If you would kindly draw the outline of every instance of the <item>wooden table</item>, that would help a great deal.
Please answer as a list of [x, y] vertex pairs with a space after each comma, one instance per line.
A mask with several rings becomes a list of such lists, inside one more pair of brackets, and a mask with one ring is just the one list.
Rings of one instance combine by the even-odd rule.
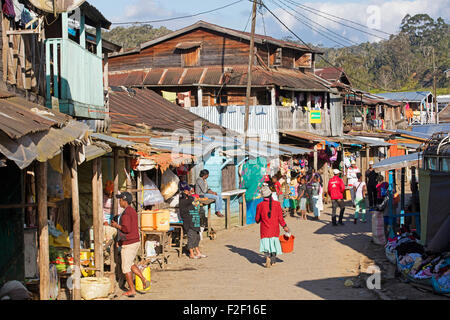
[[182, 252], [183, 246], [183, 236], [184, 238], [183, 229], [183, 223], [181, 222], [177, 222], [175, 223], [170, 223], [170, 227], [171, 227], [175, 229], [179, 229], [180, 231], [180, 239], [178, 247], [178, 256], [179, 258]]
[[208, 198], [204, 199], [201, 198], [199, 201], [201, 205], [206, 206], [207, 206], [208, 210], [207, 221], [208, 233], [208, 237], [210, 236], [211, 224], [211, 204], [215, 202], [215, 200], [211, 199]]
[[[144, 260], [146, 259], [145, 248], [145, 235], [157, 235], [159, 238], [159, 242], [162, 248], [162, 253], [157, 255], [155, 259], [161, 260], [158, 256], [162, 255], [162, 260], [160, 263], [161, 268], [164, 269], [167, 263], [166, 251], [165, 248], [167, 244], [168, 238], [167, 231], [147, 230], [141, 230], [141, 256]], [[155, 257], [152, 257], [148, 259], [151, 259]]]
[[232, 196], [241, 195], [243, 199], [243, 202], [239, 204], [239, 222], [241, 226], [245, 226], [246, 216], [246, 202], [245, 197], [246, 189], [234, 189], [236, 190], [225, 191], [227, 192], [222, 192], [222, 198], [226, 201], [225, 220], [225, 229], [228, 229], [229, 223], [229, 216], [231, 212], [230, 204]]

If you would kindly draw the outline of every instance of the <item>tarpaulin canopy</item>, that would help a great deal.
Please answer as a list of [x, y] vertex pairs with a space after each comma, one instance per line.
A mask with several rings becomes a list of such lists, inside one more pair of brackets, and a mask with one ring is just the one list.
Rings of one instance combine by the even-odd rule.
[[410, 166], [418, 166], [419, 161], [422, 160], [423, 157], [422, 153], [413, 153], [407, 155], [391, 157], [383, 160], [375, 164], [373, 167], [376, 172], [388, 171], [391, 170], [398, 169]]

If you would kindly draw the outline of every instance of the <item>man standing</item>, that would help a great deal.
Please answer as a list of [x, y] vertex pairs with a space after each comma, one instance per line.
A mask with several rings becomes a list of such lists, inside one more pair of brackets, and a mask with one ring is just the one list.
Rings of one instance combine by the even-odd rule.
[[368, 170], [366, 172], [366, 181], [368, 194], [369, 202], [369, 208], [372, 209], [376, 206], [377, 202], [377, 190], [376, 188], [378, 175], [373, 168], [373, 161], [370, 161]]
[[205, 169], [200, 172], [200, 175], [196, 182], [195, 187], [195, 193], [199, 195], [200, 197], [204, 197], [209, 198], [215, 200], [215, 206], [216, 210], [215, 214], [219, 217], [224, 217], [221, 213], [222, 207], [222, 201], [223, 203], [222, 197], [215, 192], [208, 188], [207, 179], [209, 176], [209, 171]]
[[344, 201], [343, 196], [345, 189], [345, 185], [343, 181], [339, 176], [340, 172], [338, 169], [333, 169], [334, 177], [329, 180], [328, 187], [328, 193], [332, 201], [332, 225], [335, 226], [337, 225], [336, 220], [336, 210], [338, 206], [340, 207], [339, 224], [343, 226], [343, 221], [342, 221], [345, 209]]
[[130, 205], [132, 201], [132, 196], [129, 192], [124, 192], [115, 196], [120, 200], [120, 206], [125, 209], [122, 215], [121, 215], [119, 223], [112, 221], [111, 226], [119, 230], [119, 244], [121, 247], [120, 255], [121, 253], [122, 271], [125, 275], [130, 290], [122, 294], [129, 297], [135, 297], [136, 291], [133, 282], [133, 273], [140, 277], [144, 286], [144, 290], [150, 286], [150, 282], [143, 276], [139, 268], [134, 263], [138, 251], [140, 246], [140, 240], [138, 222], [138, 216], [135, 210]]
[[352, 160], [351, 162], [351, 166], [347, 169], [348, 187], [350, 187], [351, 197], [353, 207], [355, 207], [355, 193], [353, 187], [358, 181], [357, 177], [357, 173], [360, 173], [360, 171], [356, 164], [355, 160]]

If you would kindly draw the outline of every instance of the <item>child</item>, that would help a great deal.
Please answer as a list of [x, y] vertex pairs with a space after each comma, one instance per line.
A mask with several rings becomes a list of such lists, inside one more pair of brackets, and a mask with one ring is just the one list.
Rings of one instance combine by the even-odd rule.
[[277, 199], [273, 199], [280, 202], [281, 205], [284, 199], [282, 190], [281, 185], [278, 179], [278, 176], [273, 176], [272, 179], [272, 183], [274, 187], [275, 192], [277, 196]]
[[307, 220], [306, 211], [306, 206], [308, 194], [307, 195], [306, 184], [306, 179], [303, 177], [300, 178], [300, 183], [298, 187], [298, 194], [299, 208], [301, 219], [306, 220]]
[[200, 235], [200, 224], [199, 205], [194, 205], [194, 203], [198, 201], [192, 196], [193, 192], [193, 188], [188, 186], [184, 188], [180, 194], [180, 200], [179, 205], [180, 211], [180, 215], [183, 221], [183, 228], [187, 236], [188, 240], [187, 247], [189, 251], [189, 258], [192, 259], [206, 258], [207, 256], [201, 253], [199, 249]]
[[362, 174], [360, 173], [356, 173], [358, 181], [354, 183], [353, 188], [355, 196], [355, 207], [354, 224], [356, 224], [358, 219], [358, 216], [361, 210], [361, 222], [365, 223], [366, 221], [366, 216], [365, 197], [367, 192], [366, 188], [366, 184], [362, 179]]

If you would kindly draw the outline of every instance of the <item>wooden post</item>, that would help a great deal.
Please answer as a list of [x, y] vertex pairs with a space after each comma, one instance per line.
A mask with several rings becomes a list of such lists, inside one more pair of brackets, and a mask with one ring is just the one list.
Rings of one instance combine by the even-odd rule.
[[119, 207], [118, 203], [118, 199], [116, 199], [116, 195], [118, 194], [119, 176], [119, 152], [118, 148], [114, 148], [113, 152], [114, 156], [114, 161], [113, 165], [114, 169], [114, 182], [113, 201], [113, 212], [114, 216], [118, 216], [118, 207]]
[[85, 16], [83, 12], [81, 10], [80, 15], [80, 46], [83, 48], [87, 47], [86, 46], [86, 41], [85, 24]]
[[245, 226], [246, 224], [246, 212], [247, 214], [246, 201], [245, 194], [244, 192], [242, 196], [243, 200], [243, 213], [242, 222], [242, 226]]
[[102, 158], [97, 158], [98, 163], [97, 166], [98, 173], [97, 177], [98, 179], [97, 183], [98, 191], [98, 221], [98, 242], [100, 245], [99, 249], [100, 253], [99, 258], [100, 258], [99, 265], [95, 267], [99, 270], [97, 276], [104, 277], [104, 257], [103, 252], [104, 232], [104, 228], [103, 224], [104, 220], [103, 209], [103, 193], [102, 170]]
[[40, 286], [40, 300], [49, 300], [49, 246], [48, 223], [47, 198], [47, 162], [37, 162], [36, 169], [37, 196], [38, 204], [38, 215], [39, 237], [39, 264]]
[[370, 149], [369, 145], [366, 145], [366, 167], [364, 173], [365, 173], [367, 169], [368, 171], [369, 165], [369, 163], [370, 159], [369, 161], [370, 155]]
[[203, 92], [201, 87], [198, 87], [198, 89], [197, 93], [198, 97], [197, 96], [198, 101], [197, 105], [198, 107], [202, 107], [203, 105]]
[[[93, 160], [92, 161], [92, 169], [93, 173], [92, 182], [92, 193], [93, 197], [92, 204], [93, 224], [94, 234], [94, 259], [95, 269], [100, 270], [100, 265], [102, 258], [103, 253], [101, 249], [101, 243], [99, 237], [99, 205], [98, 206], [99, 201], [98, 174], [99, 173], [98, 166], [98, 158]], [[98, 275], [98, 270], [96, 274]]]
[[255, 54], [254, 49], [254, 37], [255, 33], [256, 17], [257, 1], [253, 1], [252, 16], [251, 36], [250, 41], [249, 60], [247, 76], [246, 98], [245, 107], [244, 130], [244, 147], [245, 149], [247, 144], [248, 138], [249, 117], [250, 103], [251, 89], [252, 79], [252, 71]]
[[275, 87], [272, 87], [271, 90], [271, 104], [272, 106], [276, 106], [276, 91]]
[[314, 169], [316, 173], [318, 169], [318, 154], [317, 145], [318, 144], [314, 145]]
[[70, 149], [70, 160], [71, 179], [72, 195], [72, 208], [73, 230], [73, 253], [75, 273], [74, 272], [73, 295], [73, 300], [81, 300], [81, 281], [80, 283], [81, 275], [80, 252], [80, 222], [79, 199], [78, 179], [77, 164], [75, 150], [75, 146], [71, 144]]
[[129, 193], [132, 188], [131, 173], [131, 162], [129, 157], [127, 157], [125, 158], [126, 174], [126, 188]]
[[139, 213], [141, 211], [142, 197], [142, 191], [143, 187], [142, 180], [142, 172], [140, 171], [138, 171], [137, 180], [137, 205], [136, 209]]

